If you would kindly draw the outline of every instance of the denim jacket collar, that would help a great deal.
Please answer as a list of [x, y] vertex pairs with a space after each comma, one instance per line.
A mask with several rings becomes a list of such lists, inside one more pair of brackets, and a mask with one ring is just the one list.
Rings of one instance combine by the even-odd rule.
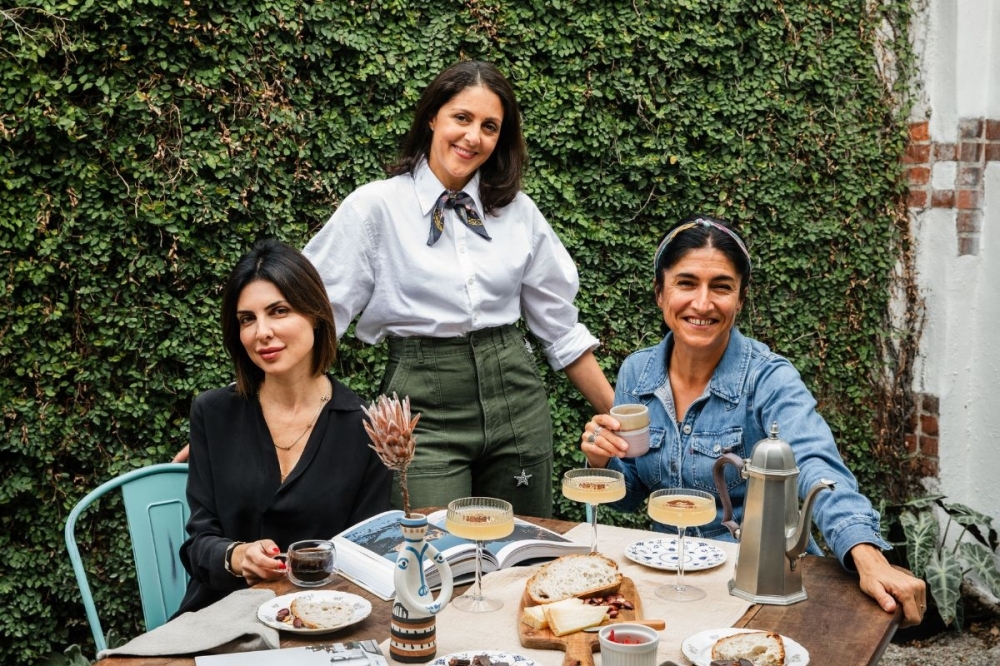
[[[734, 404], [739, 402], [747, 380], [752, 354], [752, 347], [749, 340], [740, 333], [738, 329], [732, 328], [728, 345], [709, 383], [708, 391], [720, 398]], [[653, 394], [660, 387], [667, 383], [667, 357], [673, 343], [673, 334], [669, 331], [662, 341], [654, 348], [640, 374], [631, 392], [634, 397], [639, 398]]]

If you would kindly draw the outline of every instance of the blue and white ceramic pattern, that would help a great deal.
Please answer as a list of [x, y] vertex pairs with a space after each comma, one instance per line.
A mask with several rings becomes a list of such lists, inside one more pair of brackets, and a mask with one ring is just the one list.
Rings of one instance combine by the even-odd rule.
[[[654, 568], [675, 571], [678, 565], [678, 551], [676, 538], [642, 540], [635, 542], [626, 547], [624, 555], [634, 562]], [[685, 571], [692, 571], [710, 569], [723, 563], [726, 559], [725, 552], [708, 541], [694, 538], [686, 537], [685, 542], [686, 557], [685, 562]]]

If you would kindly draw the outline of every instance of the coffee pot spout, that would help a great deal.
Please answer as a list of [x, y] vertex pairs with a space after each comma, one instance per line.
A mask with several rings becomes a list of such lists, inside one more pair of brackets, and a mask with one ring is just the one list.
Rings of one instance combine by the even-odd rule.
[[819, 492], [825, 490], [834, 490], [836, 482], [826, 479], [821, 479], [808, 492], [800, 512], [797, 526], [793, 532], [787, 536], [785, 554], [789, 561], [791, 568], [795, 569], [799, 558], [805, 553], [809, 539], [812, 516], [813, 504]]

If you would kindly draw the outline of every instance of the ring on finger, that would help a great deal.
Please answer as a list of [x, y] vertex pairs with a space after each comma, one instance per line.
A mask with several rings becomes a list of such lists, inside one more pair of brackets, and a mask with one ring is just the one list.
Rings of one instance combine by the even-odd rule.
[[592, 433], [588, 435], [587, 440], [588, 443], [594, 443], [596, 439], [596, 437], [595, 433]]
[[601, 430], [602, 430], [602, 426], [598, 425], [597, 425], [593, 433], [593, 437], [596, 439], [599, 435]]

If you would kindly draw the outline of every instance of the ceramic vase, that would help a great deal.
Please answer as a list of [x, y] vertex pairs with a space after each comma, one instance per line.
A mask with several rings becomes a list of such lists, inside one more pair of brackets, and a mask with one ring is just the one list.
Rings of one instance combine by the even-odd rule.
[[[392, 610], [389, 652], [393, 660], [403, 663], [425, 663], [436, 656], [436, 614], [449, 603], [453, 590], [453, 576], [449, 565], [435, 547], [426, 541], [428, 523], [425, 515], [416, 513], [400, 519], [404, 542], [397, 558], [394, 574], [395, 598]], [[425, 579], [424, 564], [428, 560], [433, 561], [440, 573], [441, 587], [435, 600]]]

